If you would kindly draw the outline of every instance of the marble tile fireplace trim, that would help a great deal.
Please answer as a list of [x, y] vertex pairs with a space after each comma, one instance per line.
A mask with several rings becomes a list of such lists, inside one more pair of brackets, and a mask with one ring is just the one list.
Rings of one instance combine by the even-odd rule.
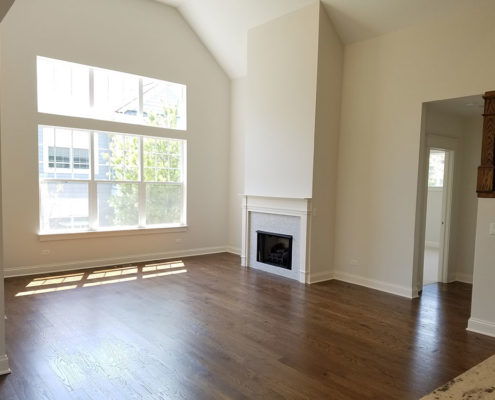
[[242, 195], [242, 234], [241, 265], [245, 267], [251, 267], [253, 263], [249, 254], [253, 254], [250, 247], [251, 227], [251, 213], [261, 213], [294, 217], [299, 218], [299, 238], [298, 243], [293, 244], [299, 248], [294, 253], [298, 254], [297, 260], [293, 260], [293, 265], [299, 270], [297, 280], [302, 283], [310, 283], [310, 252], [311, 214], [312, 212], [311, 199], [305, 198], [285, 198], [260, 196]]

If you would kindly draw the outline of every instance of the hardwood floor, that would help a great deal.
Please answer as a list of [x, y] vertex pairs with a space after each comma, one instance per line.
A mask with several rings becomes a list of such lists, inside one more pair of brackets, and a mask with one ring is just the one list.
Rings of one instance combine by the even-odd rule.
[[334, 281], [308, 286], [261, 272], [241, 268], [237, 257], [226, 253], [175, 260], [177, 264], [151, 265], [140, 263], [122, 268], [77, 271], [70, 274], [51, 274], [52, 278], [28, 277], [6, 279], [7, 347], [12, 369], [11, 375], [0, 378], [0, 399], [17, 400], [60, 399], [313, 399], [416, 399], [495, 353], [495, 339], [467, 332], [465, 328], [470, 312], [470, 285], [458, 283], [426, 286], [421, 299], [410, 300], [349, 284]]

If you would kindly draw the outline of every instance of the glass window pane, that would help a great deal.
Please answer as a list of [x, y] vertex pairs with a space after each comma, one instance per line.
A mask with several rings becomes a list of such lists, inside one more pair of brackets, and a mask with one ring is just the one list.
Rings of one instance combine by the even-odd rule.
[[95, 170], [95, 179], [102, 180], [125, 181], [139, 181], [139, 140], [136, 136], [118, 134], [102, 133], [95, 134], [95, 145], [96, 161]]
[[88, 184], [80, 182], [71, 182], [67, 183], [57, 182], [48, 182], [40, 184], [41, 212], [41, 231], [59, 231], [82, 230], [89, 228], [88, 195]]
[[161, 224], [177, 224], [182, 223], [183, 193], [182, 185], [154, 184], [146, 184], [146, 224], [150, 225]]
[[84, 116], [88, 114], [89, 110], [89, 67], [73, 63], [40, 57], [37, 58], [38, 81], [38, 111], [40, 112], [64, 115]]
[[143, 78], [143, 120], [146, 124], [163, 127], [171, 129], [177, 129], [186, 130], [186, 86], [174, 83], [146, 78]]
[[439, 150], [431, 150], [430, 153], [429, 163], [428, 186], [431, 187], [436, 187], [440, 188], [443, 187], [444, 174], [445, 162], [445, 155], [446, 155], [445, 151]]
[[[186, 130], [187, 110], [186, 93], [187, 89], [185, 85], [143, 77], [123, 72], [115, 71], [48, 58], [37, 57], [38, 112], [92, 118], [136, 124], [143, 124], [173, 129]], [[93, 105], [90, 104], [90, 94], [93, 89]]]
[[169, 181], [172, 182], [179, 183], [181, 180], [181, 174], [179, 169], [170, 169], [169, 172]]
[[73, 179], [90, 180], [90, 132], [88, 131], [49, 127], [39, 127], [38, 141], [39, 149], [39, 176], [43, 179], [49, 178], [62, 179]]
[[144, 180], [147, 181], [155, 181], [156, 177], [155, 178], [156, 169], [154, 168], [144, 168]]
[[139, 221], [138, 210], [138, 184], [115, 183], [98, 183], [97, 187], [98, 227], [114, 227], [137, 226]]
[[159, 182], [168, 182], [169, 180], [169, 178], [168, 169], [157, 169], [156, 172], [157, 173], [156, 177], [156, 181]]
[[177, 140], [169, 140], [169, 154], [176, 155], [180, 155], [181, 149], [181, 141]]
[[180, 160], [179, 156], [175, 156], [174, 155], [170, 156], [170, 168], [179, 168], [180, 164]]
[[146, 138], [143, 140], [144, 152], [144, 169], [145, 173], [144, 180], [147, 182], [173, 182], [180, 183], [182, 178], [182, 164], [181, 157], [183, 141], [178, 140], [155, 138]]
[[98, 118], [122, 122], [137, 123], [139, 111], [139, 77], [134, 75], [127, 74], [119, 72], [94, 68], [94, 113]]

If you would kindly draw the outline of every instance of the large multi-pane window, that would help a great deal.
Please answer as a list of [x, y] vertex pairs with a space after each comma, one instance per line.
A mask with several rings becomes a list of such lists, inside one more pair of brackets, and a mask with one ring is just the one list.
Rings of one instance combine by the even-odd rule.
[[[137, 134], [128, 134], [40, 125], [38, 129], [40, 206], [40, 233], [55, 233], [184, 226], [186, 222], [185, 207], [186, 197], [185, 172], [186, 140], [139, 135], [139, 127], [133, 127]], [[146, 125], [165, 129], [186, 130], [186, 85], [42, 57], [37, 57], [38, 96], [38, 112], [51, 115], [49, 125], [58, 123], [56, 115], [88, 118], [137, 125]]]
[[39, 126], [39, 164], [41, 232], [58, 232], [165, 226], [179, 226], [185, 223], [184, 207], [185, 191], [185, 140], [171, 139], [46, 126]]
[[38, 86], [38, 111], [43, 113], [72, 116], [136, 124], [140, 124], [180, 130], [186, 130], [186, 85], [88, 66], [38, 56], [37, 60]]

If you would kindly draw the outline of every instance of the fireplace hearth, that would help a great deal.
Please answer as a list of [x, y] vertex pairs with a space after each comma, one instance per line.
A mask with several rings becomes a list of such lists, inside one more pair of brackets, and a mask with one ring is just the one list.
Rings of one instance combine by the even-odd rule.
[[290, 270], [292, 269], [292, 245], [293, 237], [289, 235], [275, 233], [262, 231], [257, 231], [257, 261], [266, 264]]

